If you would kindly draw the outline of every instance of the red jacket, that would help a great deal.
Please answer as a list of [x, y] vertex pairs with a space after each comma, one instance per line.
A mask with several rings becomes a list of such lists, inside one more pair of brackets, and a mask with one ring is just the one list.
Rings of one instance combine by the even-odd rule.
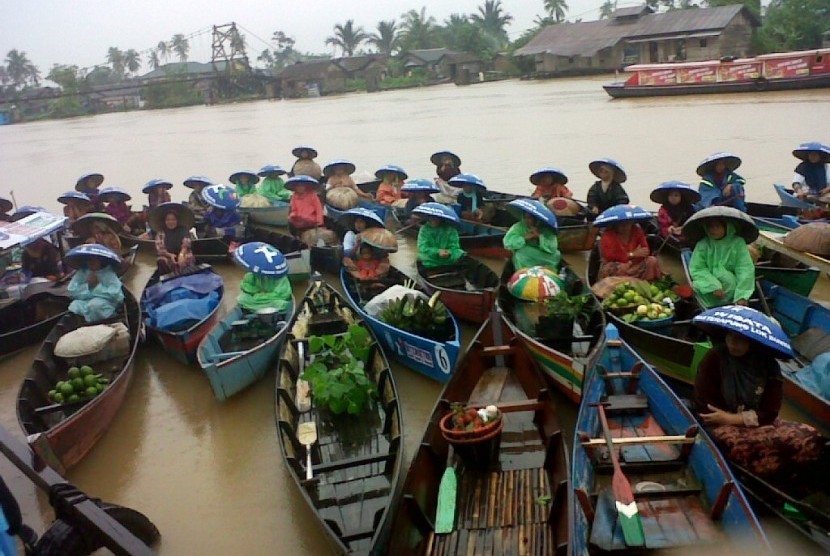
[[324, 221], [323, 208], [318, 196], [314, 191], [308, 190], [302, 193], [295, 192], [292, 196], [290, 201], [289, 222], [296, 228], [300, 230], [323, 226]]
[[537, 199], [541, 197], [551, 198], [556, 197], [561, 197], [572, 198], [572, 192], [563, 184], [554, 183], [556, 184], [544, 185], [537, 185], [531, 197]]
[[[645, 234], [640, 226], [635, 223], [630, 235], [629, 241], [624, 243], [619, 235], [611, 228], [604, 231], [601, 237], [600, 244], [600, 250], [603, 262], [615, 262], [626, 263], [631, 261], [629, 254], [639, 247], [649, 247], [646, 238]], [[636, 259], [634, 260], [641, 260], [642, 258]]]

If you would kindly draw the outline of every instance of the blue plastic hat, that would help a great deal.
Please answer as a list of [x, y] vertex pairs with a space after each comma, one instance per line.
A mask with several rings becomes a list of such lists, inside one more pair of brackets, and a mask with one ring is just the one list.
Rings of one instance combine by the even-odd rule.
[[18, 208], [10, 216], [11, 221], [17, 221], [30, 215], [39, 212], [48, 212], [45, 208], [37, 206], [25, 205]]
[[312, 159], [317, 157], [318, 153], [316, 149], [310, 146], [305, 145], [301, 145], [296, 147], [291, 151], [293, 156], [300, 158], [300, 153], [305, 150], [310, 152]]
[[558, 230], [558, 223], [556, 217], [553, 212], [540, 202], [536, 200], [523, 198], [511, 201], [507, 206], [508, 211], [515, 217], [521, 220], [524, 214], [529, 214], [533, 216], [538, 220], [555, 230]]
[[614, 180], [620, 183], [624, 183], [627, 179], [626, 172], [620, 163], [610, 158], [600, 158], [589, 163], [589, 170], [597, 177], [599, 177], [599, 169], [601, 165], [608, 165], [614, 168]]
[[261, 177], [266, 177], [271, 174], [281, 175], [289, 173], [284, 168], [278, 165], [265, 165], [259, 170], [258, 175]]
[[205, 187], [202, 191], [202, 197], [204, 201], [213, 207], [226, 210], [234, 210], [240, 205], [240, 200], [234, 189], [228, 186], [221, 184], [216, 184]]
[[425, 218], [437, 218], [453, 224], [460, 224], [460, 219], [454, 210], [450, 207], [440, 203], [432, 202], [428, 202], [420, 205], [413, 210], [411, 214], [416, 214]]
[[206, 186], [214, 184], [213, 180], [205, 176], [199, 175], [194, 175], [187, 178], [183, 183], [186, 187], [191, 188], [195, 188], [195, 186], [199, 184], [203, 184]]
[[67, 204], [74, 200], [78, 200], [82, 201], [91, 202], [90, 198], [84, 193], [77, 191], [67, 191], [61, 195], [56, 199], [63, 204]]
[[609, 208], [602, 212], [593, 222], [594, 226], [601, 227], [622, 222], [631, 221], [638, 221], [649, 220], [653, 218], [652, 214], [641, 207], [630, 204], [628, 205], [617, 205]]
[[95, 182], [94, 187], [96, 190], [102, 184], [104, 180], [104, 176], [99, 173], [87, 173], [80, 176], [76, 182], [75, 190], [80, 191], [86, 191], [80, 188], [85, 185], [86, 180], [90, 178], [94, 178]]
[[386, 227], [383, 221], [375, 211], [361, 207], [357, 207], [348, 210], [343, 213], [337, 221], [349, 229], [353, 229], [355, 220], [358, 218], [364, 219], [369, 227]]
[[351, 162], [346, 160], [336, 160], [327, 164], [323, 169], [323, 175], [328, 177], [332, 175], [337, 168], [345, 169], [346, 173], [350, 175], [354, 173], [357, 167]]
[[[112, 186], [110, 187], [102, 188], [99, 192], [99, 199], [104, 202], [110, 202], [110, 200], [117, 200], [128, 201], [132, 198], [125, 190], [119, 187]], [[116, 198], [112, 199], [108, 200], [108, 198]]]
[[98, 244], [82, 244], [72, 249], [66, 254], [65, 259], [68, 264], [74, 268], [79, 268], [83, 266], [86, 260], [93, 257], [97, 258], [101, 261], [102, 265], [117, 266], [121, 264], [121, 257], [117, 253], [105, 246]]
[[401, 188], [401, 192], [416, 193], [426, 193], [431, 194], [440, 192], [440, 188], [431, 180], [425, 179], [413, 179], [405, 182]]
[[798, 148], [793, 151], [792, 155], [804, 161], [808, 160], [809, 153], [814, 152], [820, 154], [820, 163], [830, 163], [830, 147], [829, 147], [818, 142], [809, 142], [800, 144]]
[[262, 242], [250, 242], [238, 246], [233, 252], [233, 259], [240, 265], [255, 274], [265, 276], [276, 278], [281, 278], [287, 275], [288, 271], [288, 265], [285, 256], [277, 249], [269, 244]]
[[698, 202], [701, 198], [701, 194], [688, 183], [677, 181], [667, 181], [662, 183], [650, 193], [650, 199], [654, 202], [662, 205], [668, 203], [668, 195], [673, 191], [679, 191], [683, 198], [689, 202], [694, 203]]
[[248, 170], [240, 170], [230, 175], [229, 180], [232, 183], [236, 184], [240, 177], [244, 175], [249, 176], [249, 185], [258, 183], [260, 181], [260, 177], [255, 172]]
[[447, 157], [451, 158], [456, 168], [460, 167], [461, 163], [461, 159], [457, 155], [450, 151], [445, 150], [434, 153], [435, 154], [431, 155], [430, 160], [434, 165], [438, 166], [441, 159]]
[[555, 167], [544, 167], [537, 170], [532, 174], [531, 174], [529, 179], [532, 184], [539, 185], [542, 177], [546, 175], [552, 176], [555, 183], [568, 184], [568, 179], [564, 172], [560, 169]]
[[173, 187], [173, 183], [167, 180], [159, 179], [152, 179], [146, 183], [142, 189], [142, 193], [149, 194], [151, 190], [158, 188], [163, 188], [168, 190]]
[[483, 180], [475, 174], [466, 173], [462, 173], [452, 177], [449, 181], [449, 183], [457, 187], [463, 187], [464, 184], [470, 184], [478, 188], [483, 191], [486, 191], [486, 187]]
[[741, 165], [741, 159], [735, 155], [727, 152], [718, 152], [706, 157], [698, 166], [696, 170], [697, 174], [702, 177], [711, 172], [712, 168], [717, 161], [723, 160], [725, 163], [728, 171], [733, 171]]
[[401, 180], [406, 180], [408, 177], [408, 175], [402, 167], [394, 165], [385, 165], [377, 170], [375, 173], [376, 178], [382, 179], [382, 174], [391, 172], [398, 174], [401, 178]]
[[794, 354], [788, 337], [781, 327], [771, 319], [759, 311], [745, 306], [732, 305], [710, 309], [693, 318], [693, 323], [708, 334], [727, 331], [735, 332], [776, 352], [777, 356], [786, 359], [791, 358]]
[[321, 185], [319, 181], [314, 178], [310, 176], [304, 175], [298, 175], [290, 178], [285, 182], [285, 188], [294, 191], [297, 185], [302, 184], [312, 188], [319, 189]]

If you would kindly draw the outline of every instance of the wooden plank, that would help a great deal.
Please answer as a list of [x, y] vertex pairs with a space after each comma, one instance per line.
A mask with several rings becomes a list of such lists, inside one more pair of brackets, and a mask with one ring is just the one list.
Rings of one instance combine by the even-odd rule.
[[830, 273], [830, 260], [822, 257], [794, 249], [788, 246], [784, 245], [783, 240], [784, 234], [780, 234], [767, 231], [761, 231], [757, 240], [757, 243], [764, 247], [784, 254], [809, 266], [817, 267], [824, 273]]
[[500, 399], [501, 394], [510, 371], [505, 367], [493, 367], [484, 372], [469, 397], [468, 405], [488, 405], [493, 403]]
[[[652, 436], [630, 437], [620, 437], [611, 439], [614, 445], [631, 445], [654, 444], [693, 444], [696, 439], [680, 435], [667, 435], [665, 436]], [[605, 445], [606, 443], [605, 439], [597, 438], [593, 438], [582, 442], [583, 446], [593, 447]]]
[[648, 410], [648, 398], [644, 395], [633, 395], [627, 394], [625, 395], [616, 395], [608, 396], [606, 403], [603, 403], [606, 413], [633, 410]]

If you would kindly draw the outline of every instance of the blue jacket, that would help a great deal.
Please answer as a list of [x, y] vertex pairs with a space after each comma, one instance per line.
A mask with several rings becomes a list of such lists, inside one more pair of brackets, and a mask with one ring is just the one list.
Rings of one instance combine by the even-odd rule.
[[[702, 179], [699, 185], [699, 192], [701, 195], [701, 200], [696, 204], [697, 211], [712, 206], [729, 206], [746, 213], [745, 196], [744, 186], [746, 182], [741, 176], [733, 172], [727, 172], [723, 184], [718, 184], [712, 174], [706, 174]], [[732, 185], [732, 190], [731, 194], [727, 199], [723, 195], [723, 191], [728, 185]]]

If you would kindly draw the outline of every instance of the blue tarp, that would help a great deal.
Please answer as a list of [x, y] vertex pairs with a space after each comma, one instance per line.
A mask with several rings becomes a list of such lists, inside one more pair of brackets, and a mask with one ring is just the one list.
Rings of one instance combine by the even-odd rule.
[[147, 312], [147, 324], [153, 327], [168, 331], [174, 331], [183, 330], [203, 319], [211, 313], [219, 303], [219, 289], [222, 285], [222, 278], [214, 273], [202, 273], [178, 277], [153, 286], [145, 292], [145, 308]]
[[815, 393], [826, 400], [830, 400], [830, 350], [819, 355], [813, 360], [811, 364], [794, 373], [792, 376], [807, 389]]
[[144, 294], [145, 301], [148, 306], [158, 306], [162, 304], [166, 295], [174, 289], [181, 288], [191, 291], [198, 294], [205, 295], [221, 287], [223, 283], [221, 276], [212, 272], [204, 272], [197, 274], [182, 276], [159, 283], [147, 289]]

